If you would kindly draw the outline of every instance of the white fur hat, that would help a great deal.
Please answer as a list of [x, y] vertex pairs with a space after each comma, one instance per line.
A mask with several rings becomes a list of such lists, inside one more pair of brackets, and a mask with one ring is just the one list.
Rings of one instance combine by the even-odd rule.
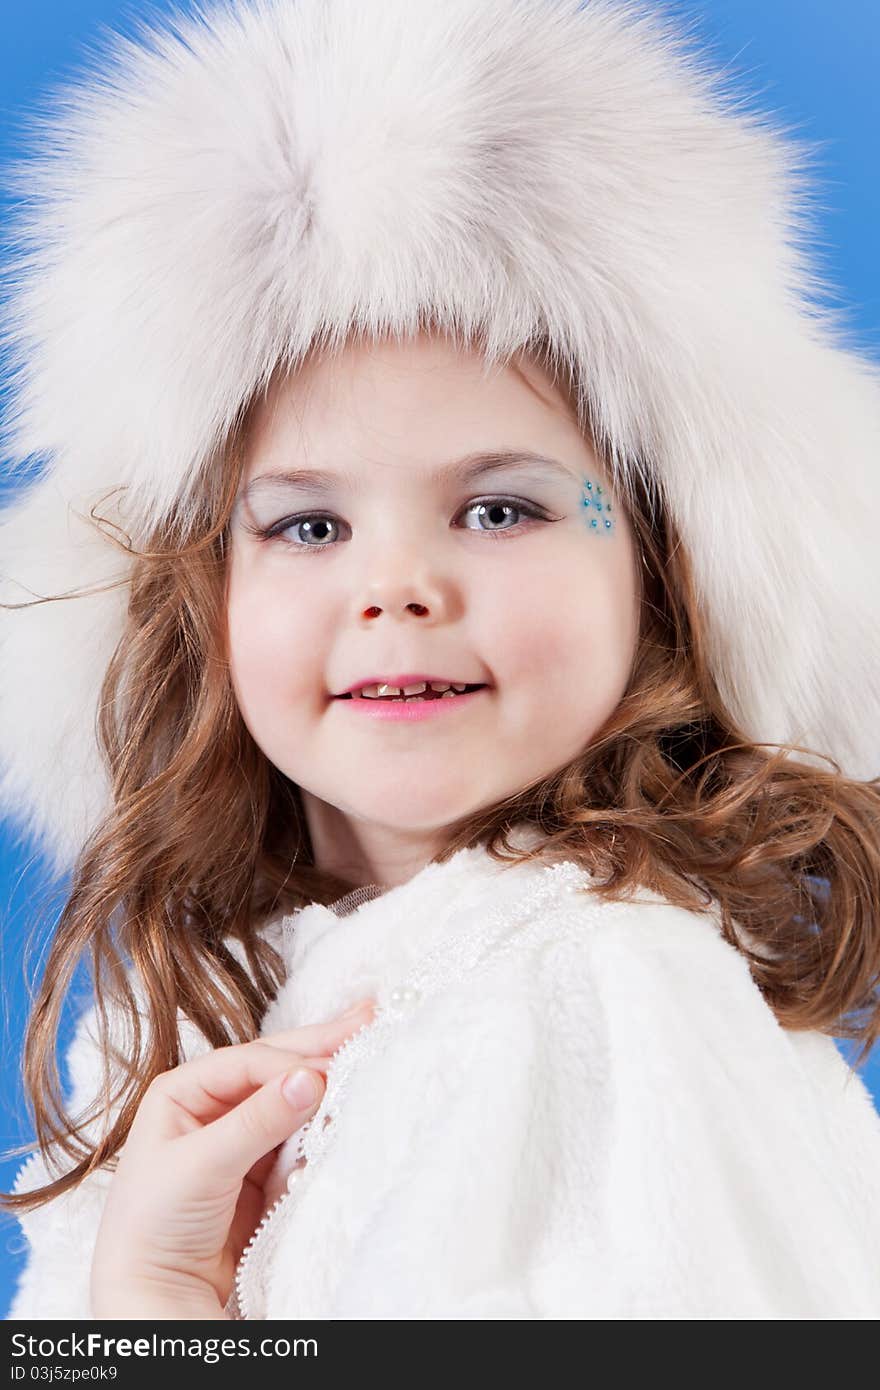
[[[489, 353], [502, 357], [543, 332], [578, 372], [595, 430], [619, 482], [635, 469], [658, 485], [692, 559], [719, 692], [751, 738], [803, 744], [836, 758], [847, 776], [880, 774], [880, 482], [880, 367], [844, 340], [850, 333], [813, 261], [810, 150], [728, 90], [687, 33], [649, 3], [610, 0], [229, 0], [110, 39], [95, 68], [60, 89], [36, 128], [31, 154], [4, 179], [21, 196], [6, 260], [2, 336], [14, 370], [2, 424], [2, 451], [27, 482], [0, 516], [0, 598], [9, 603], [98, 583], [125, 572], [125, 555], [77, 516], [125, 483], [128, 530], [136, 542], [174, 507], [191, 516], [201, 473], [247, 399], [283, 358], [294, 364], [316, 339], [341, 343], [351, 329], [409, 334], [427, 314], [452, 329], [483, 332]], [[124, 624], [126, 587], [0, 614], [0, 807], [21, 820], [64, 871], [107, 806], [108, 784], [94, 737], [98, 689]]]

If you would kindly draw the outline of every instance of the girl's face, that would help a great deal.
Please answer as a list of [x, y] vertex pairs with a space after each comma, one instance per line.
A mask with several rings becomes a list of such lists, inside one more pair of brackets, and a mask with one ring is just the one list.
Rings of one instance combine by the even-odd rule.
[[[277, 384], [258, 408], [231, 525], [228, 630], [231, 678], [245, 724], [266, 756], [300, 788], [317, 864], [363, 882], [402, 883], [444, 846], [452, 823], [521, 790], [576, 759], [620, 700], [634, 660], [639, 624], [639, 573], [632, 529], [561, 391], [528, 359], [483, 378], [479, 356], [427, 333], [402, 344], [353, 345], [335, 359], [312, 357], [292, 379]], [[488, 688], [431, 704], [374, 706], [337, 696], [354, 686], [402, 676], [430, 676]]]

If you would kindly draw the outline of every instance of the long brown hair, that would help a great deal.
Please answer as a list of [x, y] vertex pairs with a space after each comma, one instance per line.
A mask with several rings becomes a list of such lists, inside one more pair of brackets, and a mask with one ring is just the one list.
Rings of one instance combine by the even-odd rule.
[[[26, 1030], [22, 1071], [40, 1149], [57, 1146], [74, 1164], [62, 1177], [28, 1193], [0, 1193], [4, 1209], [27, 1212], [75, 1187], [95, 1168], [114, 1165], [150, 1080], [181, 1062], [178, 1011], [215, 1047], [252, 1040], [283, 979], [283, 962], [260, 930], [270, 918], [313, 902], [330, 903], [357, 885], [317, 869], [297, 789], [263, 754], [243, 724], [229, 679], [225, 620], [228, 526], [241, 477], [249, 411], [245, 409], [205, 481], [203, 514], [188, 538], [163, 527], [142, 552], [133, 552], [127, 624], [103, 680], [98, 733], [112, 785], [111, 807], [79, 854]], [[567, 858], [592, 871], [591, 893], [619, 899], [643, 884], [684, 908], [702, 911], [717, 903], [724, 937], [746, 955], [755, 982], [783, 1028], [814, 1029], [861, 1043], [860, 1066], [879, 1035], [880, 781], [850, 781], [830, 758], [822, 769], [797, 757], [812, 750], [751, 742], [725, 708], [708, 667], [705, 634], [687, 556], [662, 503], [634, 474], [625, 500], [642, 561], [642, 620], [637, 650], [626, 695], [587, 748], [567, 768], [458, 823], [436, 863], [481, 842], [495, 859]], [[63, 1002], [88, 952], [103, 1066], [103, 1088], [82, 1115], [68, 1115], [59, 1083], [56, 1052]], [[542, 828], [546, 845], [516, 851], [506, 833], [522, 821]], [[535, 355], [556, 378], [557, 361], [536, 350]], [[100, 1138], [84, 1133], [99, 1118], [105, 1122]], [[240, 942], [247, 969], [229, 949]]]

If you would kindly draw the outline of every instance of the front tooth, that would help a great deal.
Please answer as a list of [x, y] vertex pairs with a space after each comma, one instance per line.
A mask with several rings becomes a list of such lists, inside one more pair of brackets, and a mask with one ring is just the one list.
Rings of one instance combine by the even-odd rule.
[[446, 682], [432, 682], [430, 682], [432, 690], [439, 692], [444, 692], [450, 690], [450, 683]]
[[399, 688], [383, 684], [364, 686], [359, 693], [366, 698], [377, 698], [381, 696], [390, 694], [397, 695], [401, 693]]
[[403, 688], [403, 692], [404, 696], [408, 696], [425, 693], [427, 687], [427, 683], [423, 682], [407, 687]]

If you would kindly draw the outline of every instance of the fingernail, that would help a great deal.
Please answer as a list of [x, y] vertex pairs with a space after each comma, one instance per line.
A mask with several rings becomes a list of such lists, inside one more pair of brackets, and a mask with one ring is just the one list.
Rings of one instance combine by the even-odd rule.
[[281, 1089], [285, 1099], [297, 1109], [304, 1109], [310, 1107], [317, 1098], [318, 1092], [317, 1083], [312, 1073], [307, 1070], [300, 1068], [284, 1078]]

